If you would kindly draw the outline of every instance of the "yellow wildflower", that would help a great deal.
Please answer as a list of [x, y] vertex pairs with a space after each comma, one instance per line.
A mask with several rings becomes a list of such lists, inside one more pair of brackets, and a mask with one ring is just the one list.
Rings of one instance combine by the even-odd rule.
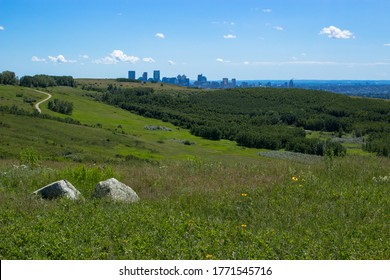
[[292, 180], [296, 182], [297, 181], [299, 180], [298, 177], [294, 176], [293, 175]]
[[209, 254], [207, 254], [206, 257], [207, 260], [209, 260], [213, 258], [213, 255]]
[[249, 195], [246, 193], [242, 193], [241, 196], [243, 197], [247, 197]]
[[242, 224], [241, 226], [243, 230], [244, 228], [244, 231], [247, 227], [247, 225], [246, 224]]

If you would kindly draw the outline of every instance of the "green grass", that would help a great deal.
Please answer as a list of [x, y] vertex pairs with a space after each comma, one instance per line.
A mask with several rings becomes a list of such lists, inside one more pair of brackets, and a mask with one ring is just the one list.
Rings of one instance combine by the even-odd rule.
[[[390, 259], [390, 187], [390, 159], [360, 154], [358, 146], [348, 143], [358, 155], [349, 154], [344, 158], [318, 158], [314, 160], [296, 157], [291, 154], [263, 157], [258, 155], [259, 150], [242, 148], [229, 141], [209, 141], [190, 135], [188, 131], [160, 121], [141, 117], [120, 109], [94, 101], [93, 94], [78, 89], [52, 88], [53, 97], [74, 102], [74, 111], [71, 117], [80, 121], [83, 125], [74, 125], [46, 119], [0, 113], [0, 259], [204, 259], [210, 257], [220, 259]], [[140, 203], [128, 204], [93, 199], [91, 195], [96, 184], [111, 177], [115, 177], [134, 189], [141, 198]], [[81, 192], [85, 200], [74, 202], [65, 199], [46, 201], [33, 196], [32, 192], [52, 182], [66, 178]], [[16, 105], [32, 111], [32, 105], [24, 104], [16, 94], [20, 87], [0, 87], [0, 105]], [[143, 128], [148, 125], [171, 127], [172, 131], [150, 131]], [[41, 99], [45, 97], [28, 89], [23, 94], [30, 94]], [[48, 110], [42, 105], [43, 112], [55, 116], [66, 117]], [[182, 144], [185, 139], [196, 144], [190, 146]]]
[[[27, 88], [23, 87], [9, 86], [0, 85], [0, 106], [10, 106], [15, 105], [22, 109], [29, 110], [33, 110], [33, 106], [36, 102], [45, 98], [45, 95], [37, 92], [32, 89]], [[26, 102], [30, 100], [30, 103]]]
[[[1, 170], [2, 174], [12, 172], [12, 176], [3, 175], [0, 184], [0, 199], [2, 210], [0, 214], [1, 233], [0, 254], [1, 259], [205, 259], [207, 255], [212, 255], [214, 259], [388, 259], [390, 255], [389, 200], [390, 196], [388, 182], [373, 180], [373, 177], [388, 175], [390, 164], [389, 160], [371, 159], [367, 167], [367, 158], [351, 157], [334, 161], [331, 166], [322, 162], [311, 166], [283, 161], [263, 161], [258, 164], [224, 164], [219, 162], [181, 161], [159, 166], [143, 163], [113, 166], [107, 170], [102, 166], [75, 166], [63, 169], [43, 167], [36, 169], [4, 166]], [[142, 202], [135, 204], [114, 203], [91, 199], [90, 194], [97, 181], [114, 175], [119, 177], [139, 194]], [[68, 178], [87, 197], [84, 201], [72, 202], [65, 199], [57, 201], [44, 201], [33, 197], [31, 193], [39, 186], [60, 178]], [[298, 176], [298, 181], [291, 180], [292, 176]], [[9, 183], [4, 184], [5, 177]]]
[[[49, 120], [33, 119], [26, 117], [4, 115], [4, 123], [12, 124], [10, 128], [0, 127], [4, 132], [2, 136], [6, 145], [3, 149], [3, 157], [10, 153], [18, 154], [24, 142], [27, 146], [33, 146], [43, 153], [50, 153], [46, 156], [59, 158], [57, 150], [63, 151], [64, 145], [71, 150], [67, 153], [76, 154], [78, 160], [85, 158], [96, 161], [121, 159], [127, 156], [134, 156], [142, 159], [153, 160], [199, 158], [205, 158], [218, 161], [219, 157], [235, 161], [237, 157], [244, 157], [243, 160], [258, 158], [255, 149], [248, 149], [237, 146], [235, 142], [229, 141], [210, 141], [191, 135], [188, 130], [177, 128], [170, 124], [158, 120], [142, 117], [121, 109], [98, 102], [93, 97], [96, 93], [65, 87], [58, 87], [49, 89], [54, 98], [74, 102], [74, 109], [71, 117], [89, 127], [64, 124]], [[42, 113], [63, 118], [70, 117], [53, 112], [47, 109], [47, 102], [41, 105]], [[145, 126], [167, 126], [173, 131], [154, 131], [146, 130]], [[16, 89], [9, 87], [10, 95], [14, 96]], [[44, 151], [47, 143], [52, 145], [50, 151]], [[182, 144], [186, 140], [195, 144], [191, 146]], [[42, 94], [36, 93], [36, 97], [47, 98]]]

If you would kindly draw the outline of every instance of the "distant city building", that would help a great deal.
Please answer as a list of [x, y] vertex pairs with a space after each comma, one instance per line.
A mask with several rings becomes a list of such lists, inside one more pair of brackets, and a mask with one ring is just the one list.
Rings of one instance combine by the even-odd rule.
[[220, 83], [215, 81], [211, 82], [211, 88], [220, 88]]
[[[197, 75], [197, 80], [192, 83], [188, 77], [185, 74], [179, 75], [176, 77], [162, 77], [161, 79], [161, 74], [160, 70], [153, 70], [153, 77], [148, 78], [148, 72], [143, 72], [142, 76], [139, 77], [138, 80], [144, 82], [159, 82], [178, 85], [188, 87], [192, 86], [200, 88], [216, 89], [221, 88], [235, 88], [239, 86], [244, 87], [255, 87], [257, 84], [250, 84], [246, 82], [237, 82], [236, 78], [232, 78], [230, 82], [228, 78], [223, 78], [222, 81], [209, 81], [205, 75], [201, 74]], [[136, 80], [136, 71], [129, 70], [128, 73], [128, 78], [132, 80]], [[289, 85], [287, 82], [283, 85], [286, 87], [290, 86], [291, 88], [293, 85], [293, 80], [291, 80]], [[271, 86], [270, 83], [265, 86]], [[261, 83], [258, 84], [261, 86]]]
[[170, 77], [172, 78], [167, 77], [163, 77], [162, 82], [165, 83], [171, 84], [175, 84], [179, 83], [177, 82], [177, 78], [175, 77]]
[[292, 78], [289, 83], [289, 88], [294, 88], [294, 82]]
[[146, 82], [148, 79], [148, 73], [146, 72], [144, 72], [142, 76], [142, 81]]
[[199, 74], [197, 78], [197, 81], [194, 82], [194, 86], [201, 87], [209, 87], [210, 85], [211, 84], [207, 81], [207, 77], [202, 74]]
[[200, 83], [206, 83], [207, 81], [207, 77], [202, 74], [199, 74], [198, 77], [197, 81]]
[[136, 78], [136, 72], [134, 71], [128, 71], [128, 79], [130, 79], [135, 80]]
[[222, 82], [222, 86], [225, 87], [227, 87], [229, 84], [229, 79], [227, 78], [223, 78]]
[[177, 78], [177, 83], [182, 86], [188, 86], [190, 85], [190, 81], [189, 78], [186, 77], [186, 75], [178, 75]]
[[159, 82], [160, 80], [160, 71], [159, 70], [155, 70], [153, 73], [153, 79], [155, 82]]

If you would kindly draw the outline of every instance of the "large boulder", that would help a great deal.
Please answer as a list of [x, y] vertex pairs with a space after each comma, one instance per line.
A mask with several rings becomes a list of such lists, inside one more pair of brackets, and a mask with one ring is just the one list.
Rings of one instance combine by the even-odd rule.
[[76, 200], [82, 197], [81, 193], [69, 182], [66, 180], [61, 180], [56, 182], [55, 182], [48, 185], [34, 192], [35, 195], [40, 195], [42, 198], [47, 199], [53, 199], [62, 197], [66, 197], [73, 200]]
[[114, 178], [112, 178], [105, 181], [100, 182], [97, 184], [92, 197], [98, 198], [102, 198], [106, 197], [110, 198], [115, 201], [134, 202], [139, 201], [139, 197], [133, 189], [121, 182]]

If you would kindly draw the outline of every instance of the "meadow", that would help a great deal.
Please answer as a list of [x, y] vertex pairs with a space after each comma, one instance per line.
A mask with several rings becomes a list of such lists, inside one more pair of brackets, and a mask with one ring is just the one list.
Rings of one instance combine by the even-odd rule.
[[[212, 141], [191, 135], [189, 131], [159, 120], [142, 117], [121, 109], [96, 101], [95, 92], [72, 88], [49, 88], [54, 97], [74, 102], [72, 118], [79, 121], [78, 125], [27, 115], [19, 115], [1, 112], [0, 179], [0, 259], [273, 259], [389, 259], [390, 255], [390, 159], [367, 153], [357, 153], [358, 147], [353, 145], [353, 152], [342, 158], [332, 156], [305, 158], [292, 153], [283, 158], [262, 154], [269, 151], [241, 147], [228, 140]], [[129, 204], [93, 199], [91, 195], [96, 183], [114, 176], [133, 188], [141, 198], [139, 203]], [[46, 201], [33, 196], [31, 192], [58, 179], [67, 179], [79, 189], [85, 199], [80, 201], [60, 200]], [[38, 102], [44, 96], [19, 87], [0, 87], [1, 105], [16, 104], [27, 110], [33, 111], [31, 104], [23, 101], [23, 96], [35, 96]], [[147, 130], [145, 126], [168, 126], [173, 131]], [[42, 107], [43, 113], [53, 117], [66, 117]]]

